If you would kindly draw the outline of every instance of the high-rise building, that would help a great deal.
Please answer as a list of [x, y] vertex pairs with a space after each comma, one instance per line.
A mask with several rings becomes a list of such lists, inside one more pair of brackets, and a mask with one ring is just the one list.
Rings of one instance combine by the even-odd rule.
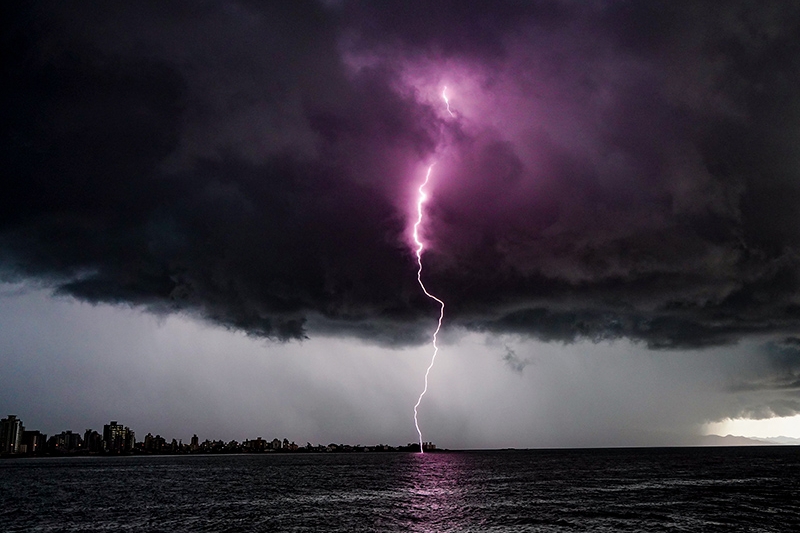
[[128, 427], [125, 427], [124, 429], [126, 437], [125, 452], [131, 452], [135, 450], [136, 441], [135, 440], [135, 432]]
[[110, 424], [104, 425], [103, 440], [105, 451], [109, 453], [125, 453], [133, 450], [135, 443], [134, 432], [127, 427], [125, 427], [112, 420]]
[[46, 449], [47, 435], [37, 430], [32, 431], [24, 431], [22, 437], [21, 453], [36, 454], [43, 452]]
[[120, 451], [124, 441], [122, 434], [124, 427], [116, 422], [118, 421], [111, 421], [110, 424], [104, 425], [103, 434], [104, 449], [109, 452], [116, 452]]
[[74, 433], [68, 430], [53, 436], [48, 442], [50, 452], [59, 454], [68, 453], [74, 453], [80, 451], [83, 446], [83, 441], [78, 433]]
[[103, 438], [98, 432], [91, 429], [86, 429], [83, 439], [85, 449], [90, 453], [99, 453], [103, 451], [104, 447]]
[[8, 415], [8, 417], [0, 420], [0, 453], [16, 454], [20, 452], [20, 447], [24, 430], [24, 427], [19, 419], [14, 415]]
[[159, 453], [163, 452], [166, 448], [166, 442], [164, 438], [159, 435], [153, 436], [149, 432], [145, 437], [143, 443], [143, 447], [145, 451]]

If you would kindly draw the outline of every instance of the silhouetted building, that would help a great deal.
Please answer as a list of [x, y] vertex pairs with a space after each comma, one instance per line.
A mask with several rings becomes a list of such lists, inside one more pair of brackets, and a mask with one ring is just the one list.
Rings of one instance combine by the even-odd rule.
[[198, 437], [195, 433], [191, 440], [190, 446], [190, 450], [194, 452], [198, 450], [199, 448], [199, 441]]
[[112, 420], [110, 424], [104, 425], [103, 440], [105, 451], [109, 453], [126, 453], [132, 451], [135, 446], [135, 439], [134, 432], [127, 427], [125, 427]]
[[46, 448], [47, 435], [43, 434], [37, 430], [32, 431], [23, 431], [22, 442], [20, 449], [20, 453], [35, 454], [44, 452]]
[[90, 429], [86, 429], [83, 439], [84, 441], [84, 449], [90, 453], [100, 453], [104, 451], [103, 439], [101, 435], [96, 431]]
[[0, 420], [0, 453], [7, 453], [12, 454], [19, 453], [23, 435], [24, 427], [19, 419], [14, 415], [8, 415], [8, 417]]
[[149, 432], [145, 437], [143, 443], [144, 450], [149, 453], [162, 453], [167, 451], [167, 445], [165, 439], [159, 435], [153, 436]]
[[257, 437], [257, 439], [253, 440], [246, 440], [242, 445], [245, 451], [254, 452], [265, 452], [268, 447], [268, 442], [261, 437]]
[[80, 451], [83, 443], [80, 435], [71, 431], [65, 431], [50, 438], [48, 442], [48, 450], [52, 453], [74, 453]]

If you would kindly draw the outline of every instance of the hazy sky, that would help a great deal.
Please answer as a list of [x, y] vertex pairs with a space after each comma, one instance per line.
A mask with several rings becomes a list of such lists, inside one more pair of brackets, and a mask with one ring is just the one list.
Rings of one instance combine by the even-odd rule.
[[[4, 85], [10, 95], [2, 101], [4, 183], [0, 208], [0, 409], [45, 432], [98, 428], [113, 418], [144, 433], [189, 438], [287, 437], [300, 442], [406, 443], [417, 440], [411, 415], [431, 353], [430, 340], [439, 310], [418, 287], [411, 235], [419, 184], [434, 162], [422, 227], [426, 287], [447, 303], [440, 353], [420, 415], [425, 438], [447, 447], [568, 446], [687, 443], [710, 422], [733, 418], [766, 419], [800, 414], [800, 7], [784, 2], [633, 2], [613, 1], [375, 2], [141, 2], [133, 4], [38, 2], [2, 7]], [[441, 97], [446, 86], [452, 115]]]

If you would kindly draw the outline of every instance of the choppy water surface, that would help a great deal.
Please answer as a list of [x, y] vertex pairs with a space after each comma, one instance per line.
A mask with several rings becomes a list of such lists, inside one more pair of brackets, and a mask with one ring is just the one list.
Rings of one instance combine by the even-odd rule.
[[800, 447], [760, 447], [756, 448], [703, 448], [517, 451], [426, 454], [345, 454], [126, 457], [0, 460], [0, 531], [147, 531], [438, 532], [709, 531], [800, 531]]

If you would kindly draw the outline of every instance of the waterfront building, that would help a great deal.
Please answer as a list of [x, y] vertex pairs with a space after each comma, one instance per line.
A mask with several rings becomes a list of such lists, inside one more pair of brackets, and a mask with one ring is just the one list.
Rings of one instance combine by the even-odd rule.
[[86, 429], [83, 437], [85, 450], [91, 453], [99, 453], [103, 452], [104, 448], [103, 438], [97, 431], [90, 429]]
[[9, 414], [7, 418], [0, 419], [0, 453], [15, 454], [20, 452], [20, 447], [22, 443], [22, 439], [24, 428], [21, 421], [14, 415]]
[[47, 435], [37, 430], [31, 431], [23, 431], [21, 448], [19, 453], [36, 454], [43, 452], [46, 449]]
[[66, 453], [74, 453], [80, 451], [83, 446], [83, 442], [79, 434], [68, 430], [60, 433], [51, 437], [48, 442], [48, 448], [50, 452], [59, 454]]
[[110, 424], [104, 425], [103, 436], [103, 440], [105, 451], [109, 453], [126, 453], [134, 450], [135, 444], [135, 439], [134, 432], [127, 427], [125, 427], [112, 420]]

